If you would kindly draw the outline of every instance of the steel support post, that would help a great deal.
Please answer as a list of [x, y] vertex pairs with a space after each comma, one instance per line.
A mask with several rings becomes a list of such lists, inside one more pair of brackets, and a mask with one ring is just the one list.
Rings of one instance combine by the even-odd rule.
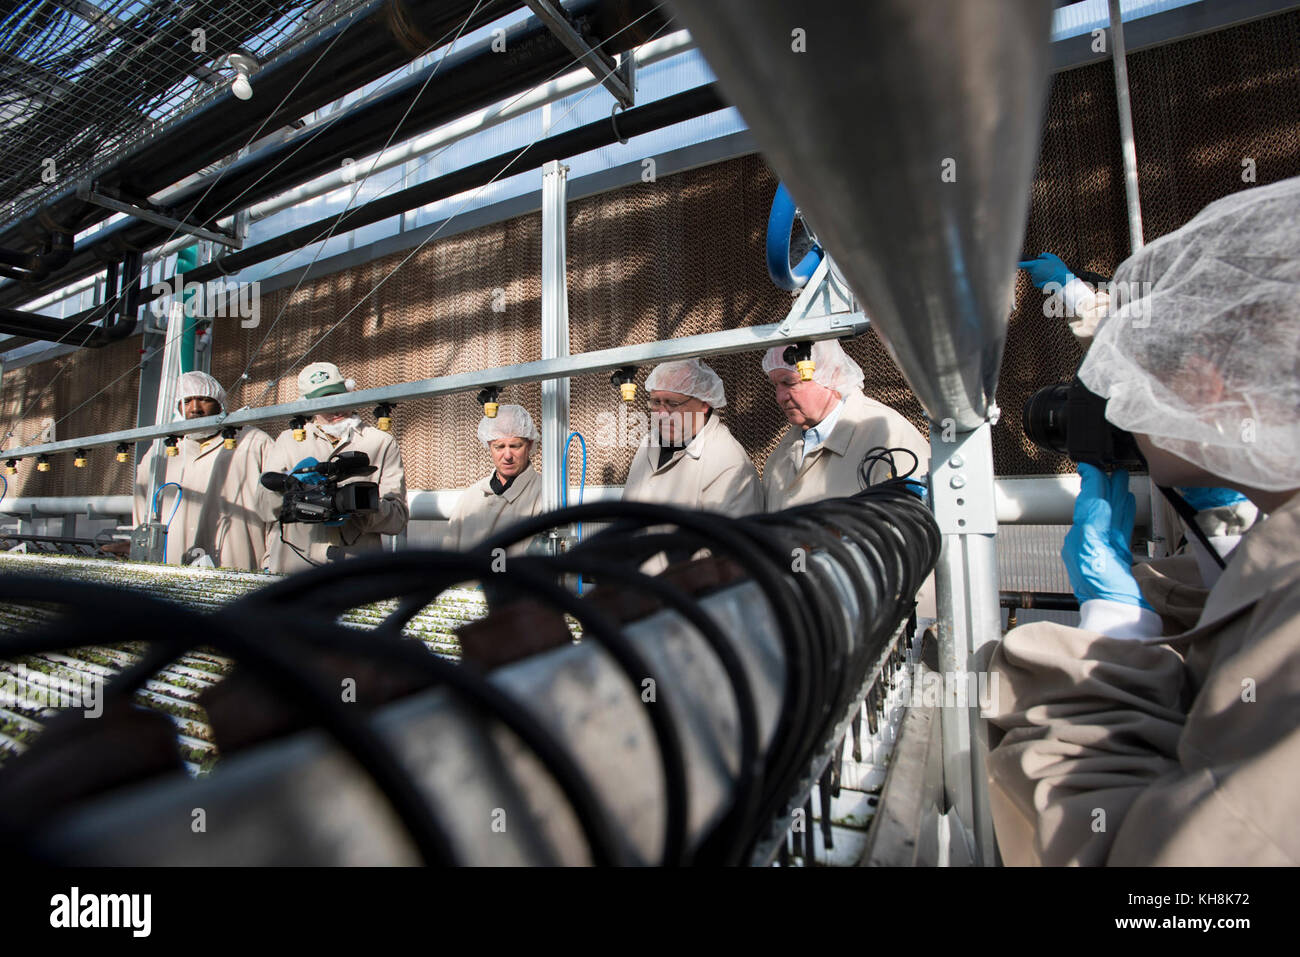
[[[542, 357], [544, 361], [569, 356], [566, 262], [566, 192], [568, 167], [557, 161], [551, 161], [543, 168], [542, 241]], [[561, 466], [569, 422], [569, 378], [560, 378], [542, 381], [542, 452], [543, 508], [549, 512], [561, 506]]]
[[997, 526], [990, 421], [968, 432], [958, 432], [950, 421], [945, 425], [931, 425], [931, 489], [935, 515], [944, 539], [935, 575], [939, 629], [939, 667], [946, 691], [941, 715], [946, 801], [962, 825], [976, 861], [989, 866], [997, 862], [986, 778], [987, 728], [980, 712], [979, 689], [997, 690], [987, 677], [982, 684], [974, 659], [984, 646], [1000, 637], [1001, 622], [996, 549]]
[[1129, 223], [1131, 253], [1141, 249], [1144, 243], [1138, 181], [1138, 171], [1130, 101], [1123, 26], [1120, 0], [1109, 0], [1109, 15], [1111, 31], [1112, 57], [1115, 79], [1124, 172], [1125, 191]]

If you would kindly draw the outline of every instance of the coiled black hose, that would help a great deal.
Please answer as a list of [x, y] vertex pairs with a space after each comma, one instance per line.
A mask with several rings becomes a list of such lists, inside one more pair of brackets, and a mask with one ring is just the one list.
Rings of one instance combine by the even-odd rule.
[[[587, 777], [563, 745], [527, 709], [468, 663], [453, 663], [400, 636], [407, 622], [449, 587], [470, 580], [490, 581], [503, 594], [531, 598], [577, 619], [635, 686], [654, 672], [616, 622], [562, 585], [562, 575], [576, 573], [656, 599], [689, 622], [719, 660], [737, 706], [740, 762], [731, 808], [693, 858], [687, 835], [689, 803], [682, 743], [668, 707], [649, 712], [664, 774], [665, 822], [662, 863], [738, 863], [790, 799], [812, 756], [848, 709], [900, 623], [913, 614], [913, 597], [936, 562], [941, 538], [929, 510], [899, 478], [870, 487], [854, 496], [741, 519], [638, 502], [596, 503], [569, 508], [521, 522], [464, 553], [413, 551], [362, 556], [287, 578], [207, 615], [103, 586], [0, 577], [0, 601], [56, 603], [65, 615], [40, 632], [0, 639], [0, 657], [100, 643], [105, 619], [131, 621], [133, 638], [153, 645], [145, 660], [113, 681], [110, 693], [130, 694], [154, 673], [197, 645], [206, 645], [237, 657], [262, 681], [290, 691], [296, 704], [330, 731], [376, 780], [428, 863], [454, 862], [455, 848], [394, 754], [356, 709], [345, 709], [306, 664], [319, 650], [345, 651], [420, 670], [484, 715], [495, 717], [520, 738], [556, 781], [578, 817], [596, 863], [628, 863], [630, 853]], [[753, 690], [735, 643], [744, 637], [726, 634], [693, 597], [664, 578], [646, 576], [636, 566], [661, 551], [691, 554], [703, 549], [736, 563], [762, 591], [777, 626], [787, 674], [777, 725], [764, 753]], [[578, 521], [613, 523], [563, 556], [511, 558], [502, 574], [493, 569], [492, 551]], [[338, 625], [338, 616], [349, 609], [395, 598], [398, 606], [373, 633], [356, 632]], [[846, 583], [857, 607], [854, 615], [839, 607]]]

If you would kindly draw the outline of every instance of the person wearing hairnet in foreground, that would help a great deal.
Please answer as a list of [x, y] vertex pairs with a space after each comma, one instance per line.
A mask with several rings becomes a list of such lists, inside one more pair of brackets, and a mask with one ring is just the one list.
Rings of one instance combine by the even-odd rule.
[[650, 399], [651, 422], [649, 431], [634, 456], [623, 490], [623, 500], [663, 503], [689, 509], [706, 509], [735, 517], [763, 511], [763, 495], [759, 477], [751, 459], [716, 412], [726, 405], [725, 387], [716, 372], [698, 358], [660, 364], [647, 377], [645, 387]]
[[[463, 491], [452, 513], [443, 544], [445, 549], [462, 550], [472, 548], [495, 532], [541, 513], [542, 487], [538, 473], [531, 467], [531, 453], [539, 435], [530, 414], [521, 405], [501, 404], [495, 417], [482, 417], [477, 430], [478, 438], [491, 457], [493, 472]], [[527, 542], [507, 550], [514, 553], [526, 550]]]
[[1001, 855], [1009, 864], [1283, 865], [1300, 861], [1300, 525], [1300, 178], [1240, 192], [1210, 204], [1182, 228], [1146, 246], [1119, 267], [1117, 282], [1150, 281], [1149, 292], [1104, 319], [1078, 375], [1090, 390], [1106, 398], [1109, 423], [1133, 433], [1158, 485], [1229, 488], [1245, 494], [1267, 516], [1246, 532], [1210, 589], [1187, 555], [1132, 566], [1133, 503], [1125, 474], [1081, 466], [1083, 487], [1063, 554], [1075, 592], [1082, 599], [1080, 628], [1042, 622], [1021, 626], [990, 646], [990, 800]]
[[864, 373], [835, 340], [813, 342], [810, 355], [816, 366], [811, 381], [803, 381], [795, 366], [785, 359], [786, 346], [775, 346], [765, 353], [761, 367], [774, 386], [776, 402], [791, 426], [767, 460], [762, 478], [767, 511], [776, 511], [795, 505], [855, 494], [867, 486], [891, 477], [889, 462], [868, 456], [897, 448], [892, 455], [894, 471], [899, 476], [909, 473], [918, 478], [928, 473], [929, 444], [912, 424], [894, 409], [866, 396], [863, 391]]
[[[156, 497], [161, 521], [168, 524], [165, 559], [168, 564], [200, 564], [250, 570], [260, 570], [264, 555], [267, 526], [252, 504], [255, 487], [273, 445], [269, 435], [255, 427], [244, 427], [235, 432], [233, 449], [228, 447], [219, 427], [202, 434], [191, 433], [177, 440], [175, 455], [166, 456], [164, 442], [154, 442], [137, 469], [133, 501], [134, 521], [136, 525], [156, 520], [151, 493]], [[207, 417], [226, 411], [227, 397], [220, 383], [206, 372], [192, 371], [181, 374], [177, 387], [177, 414], [188, 420]], [[161, 458], [164, 465], [157, 487], [153, 486], [155, 463]], [[172, 482], [179, 484], [179, 506], [177, 488], [163, 485]]]
[[[1064, 316], [1077, 340], [1086, 347], [1091, 344], [1098, 325], [1127, 298], [1139, 294], [1141, 287], [1132, 290], [1117, 286], [1098, 274], [1081, 271], [1082, 278], [1076, 275], [1059, 256], [1043, 251], [1038, 257], [1017, 263], [1027, 272], [1032, 283], [1049, 297], [1045, 302], [1044, 315]], [[1198, 487], [1175, 489], [1194, 513], [1194, 521], [1220, 557], [1226, 557], [1237, 544], [1242, 533], [1252, 525], [1258, 516], [1258, 509], [1247, 497], [1231, 489]], [[1167, 545], [1170, 552], [1194, 554], [1206, 586], [1212, 585], [1219, 575], [1219, 566], [1190, 527], [1187, 519], [1179, 515], [1171, 503], [1161, 498], [1152, 505], [1160, 511], [1159, 522], [1153, 515], [1153, 527], [1173, 530], [1183, 526], [1188, 532], [1180, 538], [1175, 531]]]

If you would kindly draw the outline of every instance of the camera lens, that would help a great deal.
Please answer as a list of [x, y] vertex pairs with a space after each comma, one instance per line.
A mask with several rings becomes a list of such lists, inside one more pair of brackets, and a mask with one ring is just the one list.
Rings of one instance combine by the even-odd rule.
[[1059, 383], [1042, 388], [1032, 394], [1023, 409], [1023, 429], [1028, 438], [1038, 446], [1068, 455], [1067, 437], [1068, 429], [1068, 400], [1070, 388], [1069, 383]]

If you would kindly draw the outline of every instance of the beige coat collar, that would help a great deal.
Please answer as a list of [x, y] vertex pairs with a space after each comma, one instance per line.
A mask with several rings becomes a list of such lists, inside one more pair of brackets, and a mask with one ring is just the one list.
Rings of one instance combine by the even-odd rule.
[[791, 426], [783, 443], [788, 443], [786, 453], [796, 474], [802, 474], [826, 451], [843, 457], [852, 446], [854, 436], [860, 424], [868, 418], [870, 413], [864, 394], [859, 390], [854, 390], [846, 396], [839, 418], [829, 436], [815, 449], [799, 462], [803, 432], [799, 427]]
[[[538, 480], [538, 473], [532, 468], [531, 461], [517, 479], [499, 497], [508, 503], [513, 503]], [[490, 484], [495, 471], [482, 480], [482, 492], [485, 497], [497, 497]]]
[[[696, 434], [684, 449], [676, 451], [673, 455], [660, 469], [651, 458], [652, 473], [658, 474], [671, 468], [686, 455], [696, 460], [700, 459], [711, 438], [717, 433], [719, 420], [718, 410], [713, 410], [712, 414], [701, 430]], [[662, 446], [651, 446], [649, 435], [642, 442], [642, 447], [648, 456], [652, 448], [659, 448]]]
[[1227, 566], [1207, 598], [1205, 606], [1195, 628], [1175, 638], [1175, 642], [1194, 638], [1253, 605], [1290, 578], [1300, 580], [1300, 496], [1297, 495], [1262, 522], [1247, 531], [1229, 559]]

